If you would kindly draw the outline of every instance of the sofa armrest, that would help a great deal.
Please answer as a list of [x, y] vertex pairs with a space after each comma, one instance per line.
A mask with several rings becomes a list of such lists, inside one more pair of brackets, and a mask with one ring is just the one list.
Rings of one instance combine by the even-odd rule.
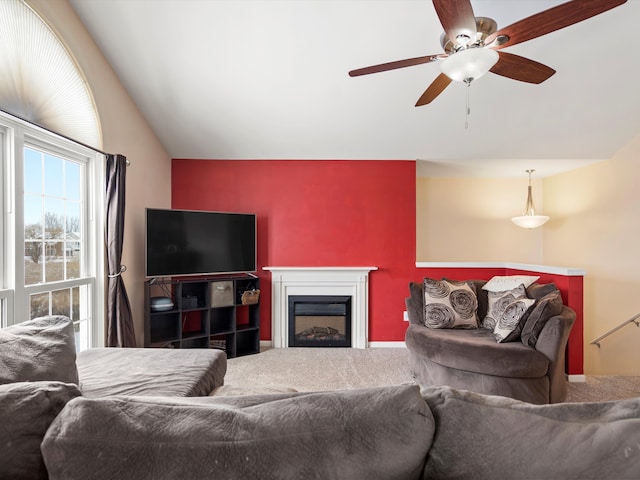
[[424, 322], [422, 320], [423, 313], [422, 312], [423, 310], [421, 306], [417, 305], [415, 301], [410, 297], [405, 298], [405, 303], [407, 311], [409, 323], [413, 325], [417, 325], [424, 326]]
[[567, 391], [565, 373], [565, 352], [570, 332], [576, 318], [575, 312], [567, 306], [563, 306], [561, 313], [549, 319], [540, 333], [535, 349], [545, 355], [549, 360], [550, 398], [548, 403], [555, 403], [562, 402], [566, 397]]
[[569, 335], [576, 318], [575, 311], [564, 305], [560, 314], [552, 317], [548, 320], [539, 335], [538, 341], [536, 343], [535, 348], [546, 356], [551, 361], [555, 361], [558, 357], [558, 353], [563, 351], [566, 347]]
[[410, 296], [405, 298], [405, 303], [410, 324], [419, 325], [424, 325], [424, 302], [423, 287], [421, 283], [414, 282], [410, 282], [409, 285]]

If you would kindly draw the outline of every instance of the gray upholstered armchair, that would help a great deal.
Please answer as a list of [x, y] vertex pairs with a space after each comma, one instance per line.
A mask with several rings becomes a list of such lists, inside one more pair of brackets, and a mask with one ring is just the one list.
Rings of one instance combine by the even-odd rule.
[[[538, 321], [536, 335], [528, 336], [524, 343], [520, 337], [515, 341], [497, 343], [493, 331], [485, 328], [464, 329], [448, 328], [427, 328], [424, 318], [424, 291], [422, 283], [410, 283], [410, 296], [405, 300], [410, 323], [405, 339], [409, 354], [410, 369], [417, 382], [423, 385], [446, 385], [485, 394], [505, 396], [537, 404], [560, 403], [566, 398], [567, 390], [565, 371], [565, 350], [569, 334], [576, 317], [575, 312], [567, 306], [558, 303], [559, 293], [553, 284], [545, 285], [534, 284], [526, 289], [527, 297], [536, 299], [536, 305], [530, 309], [530, 319]], [[478, 317], [481, 321], [487, 313], [487, 292], [481, 288], [486, 281], [470, 281], [477, 293]], [[555, 304], [548, 301], [553, 291], [557, 292]]]

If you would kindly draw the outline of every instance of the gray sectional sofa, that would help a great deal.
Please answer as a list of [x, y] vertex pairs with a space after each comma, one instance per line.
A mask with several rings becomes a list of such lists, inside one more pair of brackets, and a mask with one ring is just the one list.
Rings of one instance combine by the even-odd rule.
[[14, 479], [49, 478], [40, 451], [40, 443], [50, 424], [70, 400], [79, 397], [86, 399], [122, 396], [175, 398], [206, 395], [223, 384], [228, 361], [224, 352], [212, 349], [193, 350], [187, 349], [130, 349], [98, 348], [76, 353], [73, 324], [66, 316], [49, 316], [35, 319], [0, 330], [0, 427], [0, 458], [0, 479]]
[[410, 295], [405, 300], [410, 323], [405, 336], [405, 342], [409, 352], [409, 363], [412, 374], [420, 385], [446, 385], [485, 394], [504, 396], [536, 404], [558, 403], [565, 400], [567, 393], [567, 383], [565, 371], [565, 351], [569, 335], [575, 319], [575, 311], [562, 304], [560, 293], [554, 284], [532, 284], [520, 289], [528, 300], [536, 300], [523, 305], [523, 313], [510, 336], [498, 343], [493, 329], [483, 328], [483, 322], [489, 310], [490, 293], [482, 289], [486, 280], [473, 280], [465, 282], [448, 281], [449, 285], [468, 284], [476, 294], [477, 308], [475, 318], [464, 328], [431, 328], [425, 324], [425, 308], [424, 283], [413, 282], [409, 284]]
[[[421, 387], [410, 385], [318, 393], [287, 393], [241, 396], [177, 396], [193, 390], [180, 388], [162, 397], [145, 388], [134, 395], [117, 392], [129, 382], [121, 382], [112, 395], [106, 395], [104, 382], [88, 396], [81, 388], [87, 365], [80, 368], [79, 381], [69, 362], [68, 338], [58, 341], [69, 332], [70, 323], [51, 317], [0, 332], [0, 478], [70, 480], [113, 479], [261, 479], [343, 479], [347, 480], [459, 478], [484, 479], [509, 478], [618, 479], [637, 478], [640, 471], [640, 399], [584, 404], [534, 405], [498, 396], [488, 396], [446, 387]], [[117, 368], [107, 374], [115, 382], [127, 372]], [[29, 361], [44, 347], [42, 363]], [[8, 351], [29, 353], [21, 359], [4, 352]], [[143, 355], [136, 350], [123, 350], [122, 355]], [[56, 356], [66, 368], [55, 370]], [[33, 376], [34, 381], [22, 381], [21, 374]], [[193, 350], [195, 354], [209, 355], [210, 350]], [[105, 361], [111, 354], [96, 352]], [[42, 378], [52, 374], [64, 380]], [[133, 374], [140, 374], [132, 359]], [[47, 365], [48, 373], [37, 365]]]

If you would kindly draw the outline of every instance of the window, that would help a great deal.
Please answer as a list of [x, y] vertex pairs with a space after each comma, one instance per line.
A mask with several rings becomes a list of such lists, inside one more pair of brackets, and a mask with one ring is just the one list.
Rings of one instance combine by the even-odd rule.
[[2, 278], [0, 285], [0, 313], [3, 326], [46, 315], [65, 315], [73, 320], [76, 333], [76, 347], [80, 350], [103, 345], [104, 326], [103, 241], [103, 210], [104, 160], [100, 154], [5, 114], [1, 114], [2, 170], [0, 174], [4, 193], [0, 202], [3, 213], [0, 231]]

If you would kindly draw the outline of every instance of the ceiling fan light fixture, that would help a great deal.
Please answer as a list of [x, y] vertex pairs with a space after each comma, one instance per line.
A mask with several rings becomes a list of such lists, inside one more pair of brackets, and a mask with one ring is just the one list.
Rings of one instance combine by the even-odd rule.
[[445, 60], [440, 65], [442, 72], [454, 81], [463, 82], [469, 82], [483, 76], [497, 63], [499, 56], [496, 51], [488, 48], [476, 47], [461, 50], [451, 55]]
[[471, 36], [465, 33], [456, 36], [456, 44], [459, 45], [465, 46], [469, 44], [471, 40]]
[[535, 170], [526, 170], [529, 176], [529, 181], [526, 208], [523, 215], [514, 217], [511, 219], [514, 224], [520, 227], [531, 229], [539, 227], [546, 223], [550, 217], [545, 215], [536, 215], [535, 208], [533, 203], [532, 194], [531, 175]]

